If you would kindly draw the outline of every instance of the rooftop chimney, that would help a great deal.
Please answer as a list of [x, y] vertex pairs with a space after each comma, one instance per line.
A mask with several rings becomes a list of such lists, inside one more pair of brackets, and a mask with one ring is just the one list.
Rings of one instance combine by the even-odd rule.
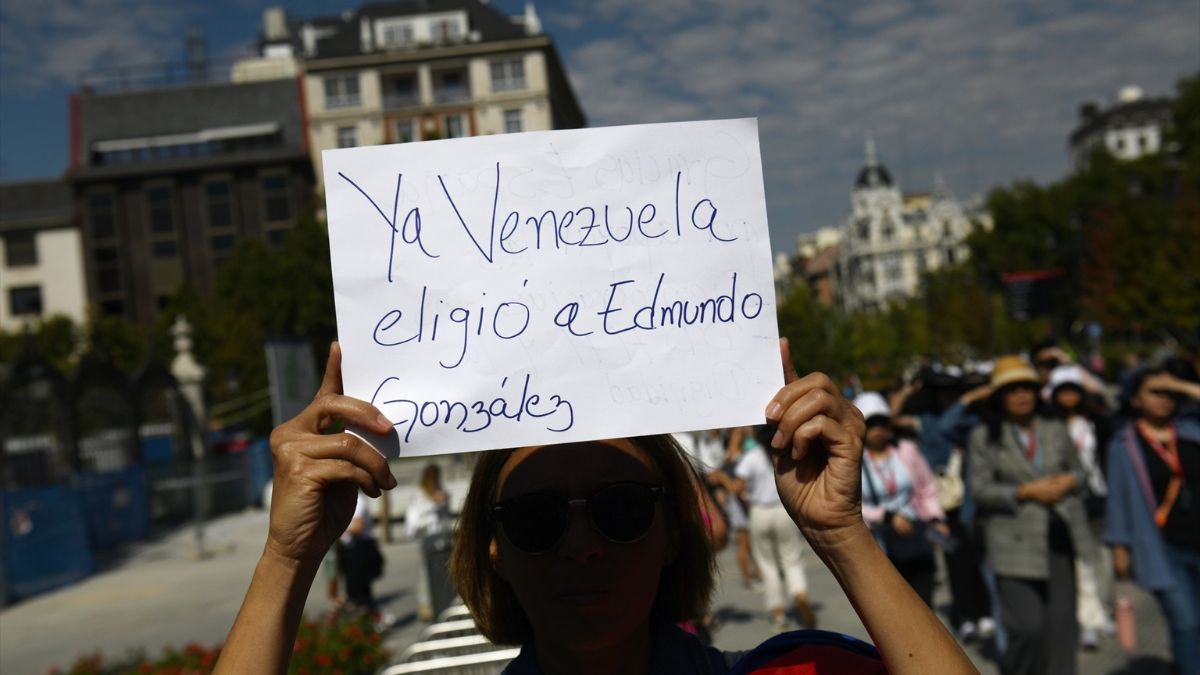
[[288, 35], [285, 10], [281, 7], [276, 6], [266, 8], [263, 12], [263, 36], [266, 41], [277, 41], [286, 39]]

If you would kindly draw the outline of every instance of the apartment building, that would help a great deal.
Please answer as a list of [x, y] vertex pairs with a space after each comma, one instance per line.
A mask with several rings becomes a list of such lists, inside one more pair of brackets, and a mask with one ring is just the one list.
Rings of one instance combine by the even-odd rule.
[[368, 4], [335, 16], [292, 21], [278, 8], [265, 11], [259, 62], [290, 59], [303, 63], [303, 97], [307, 117], [309, 146], [320, 190], [322, 149], [500, 133], [582, 127], [586, 121], [550, 37], [544, 33], [532, 2], [521, 16], [510, 17], [481, 0], [411, 0]]
[[75, 212], [70, 185], [60, 179], [8, 183], [0, 185], [0, 330], [16, 332], [54, 315], [66, 316], [77, 323], [85, 319], [86, 301], [80, 238], [75, 221]]
[[186, 284], [205, 294], [212, 291], [217, 268], [228, 258], [240, 237], [255, 237], [278, 245], [312, 204], [313, 176], [301, 103], [302, 80], [291, 78], [242, 82], [191, 81], [141, 88], [86, 86], [71, 98], [72, 165], [67, 173], [78, 209], [88, 301], [98, 312], [149, 324], [171, 295]]

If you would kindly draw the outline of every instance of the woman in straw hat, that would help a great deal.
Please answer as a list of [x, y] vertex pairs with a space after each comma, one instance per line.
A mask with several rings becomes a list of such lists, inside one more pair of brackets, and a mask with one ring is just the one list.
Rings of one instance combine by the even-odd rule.
[[1016, 355], [998, 358], [992, 374], [991, 418], [972, 432], [969, 442], [969, 479], [984, 534], [987, 561], [996, 576], [1001, 619], [1008, 636], [1008, 646], [1000, 661], [1005, 675], [1075, 674], [1078, 626], [1075, 619], [1076, 599], [1074, 560], [1079, 556], [1091, 558], [1094, 547], [1088, 528], [1082, 493], [1085, 477], [1067, 428], [1061, 421], [1038, 414], [1038, 376], [1028, 362]]

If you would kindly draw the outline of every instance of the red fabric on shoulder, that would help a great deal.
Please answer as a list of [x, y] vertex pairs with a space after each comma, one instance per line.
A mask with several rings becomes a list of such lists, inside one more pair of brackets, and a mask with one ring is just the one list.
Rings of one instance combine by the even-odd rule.
[[755, 675], [886, 675], [887, 672], [882, 663], [876, 659], [860, 655], [839, 647], [815, 644], [802, 646], [779, 657], [751, 671]]

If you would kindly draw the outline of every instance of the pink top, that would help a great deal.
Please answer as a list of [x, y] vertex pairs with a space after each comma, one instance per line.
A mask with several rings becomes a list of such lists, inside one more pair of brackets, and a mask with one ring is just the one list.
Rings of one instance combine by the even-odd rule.
[[[935, 479], [927, 462], [913, 441], [905, 439], [890, 448], [895, 453], [909, 473], [913, 484], [911, 504], [917, 515], [922, 521], [945, 520], [945, 514], [938, 500]], [[871, 525], [881, 524], [885, 514], [885, 507], [863, 503], [862, 510], [864, 521]]]

